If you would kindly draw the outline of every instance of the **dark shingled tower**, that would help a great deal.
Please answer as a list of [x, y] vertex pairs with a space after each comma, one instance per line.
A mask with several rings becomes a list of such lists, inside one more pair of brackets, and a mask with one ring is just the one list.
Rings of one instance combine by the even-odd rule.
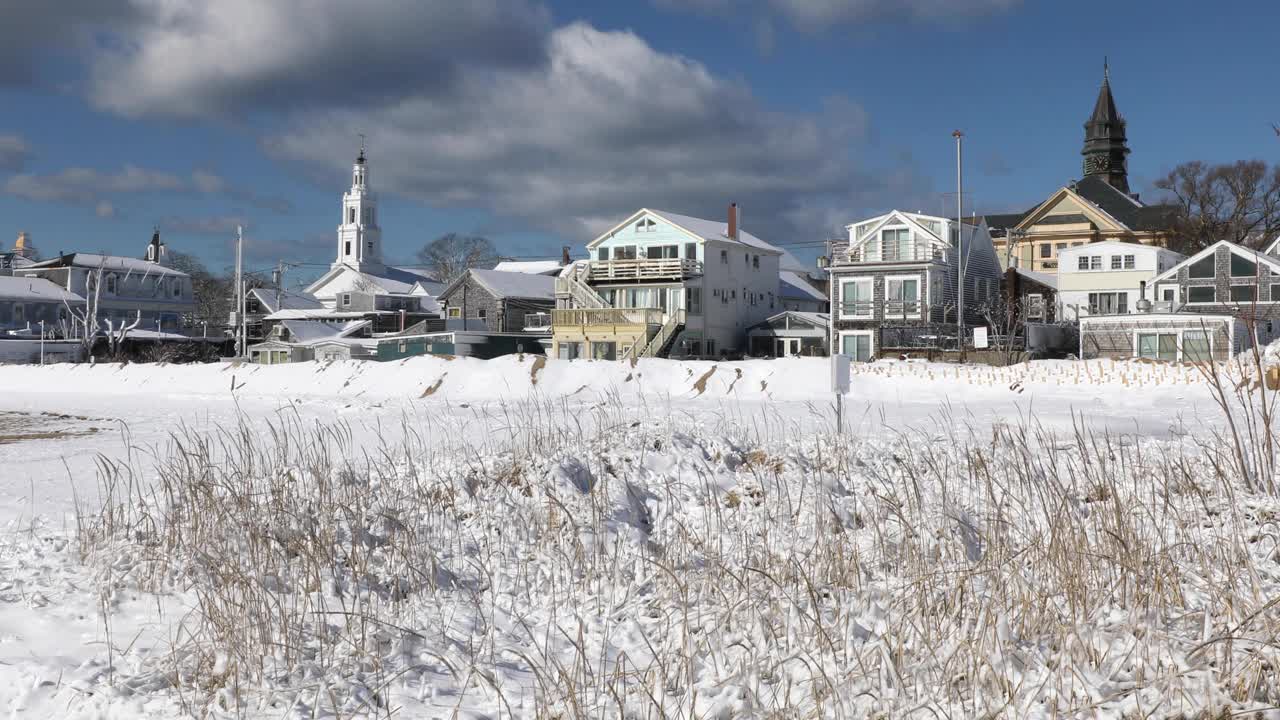
[[1082, 151], [1083, 159], [1083, 173], [1085, 177], [1096, 176], [1123, 193], [1129, 194], [1127, 174], [1127, 156], [1129, 152], [1125, 131], [1126, 123], [1118, 111], [1109, 85], [1109, 68], [1104, 61], [1104, 78], [1091, 116], [1085, 124], [1085, 141]]

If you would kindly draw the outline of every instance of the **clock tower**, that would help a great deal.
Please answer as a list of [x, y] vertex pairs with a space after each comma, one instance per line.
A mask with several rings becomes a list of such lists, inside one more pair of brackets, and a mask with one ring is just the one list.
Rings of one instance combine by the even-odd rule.
[[1084, 125], [1085, 139], [1082, 151], [1084, 177], [1097, 176], [1115, 188], [1126, 194], [1130, 193], [1127, 176], [1127, 156], [1131, 150], [1127, 147], [1126, 122], [1117, 110], [1109, 83], [1109, 68], [1104, 61], [1104, 78], [1091, 116]]

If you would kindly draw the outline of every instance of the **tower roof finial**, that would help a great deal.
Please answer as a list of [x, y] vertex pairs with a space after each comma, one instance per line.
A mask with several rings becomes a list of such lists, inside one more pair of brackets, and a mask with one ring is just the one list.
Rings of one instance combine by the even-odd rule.
[[356, 162], [363, 164], [365, 161], [365, 141], [366, 137], [364, 133], [359, 134], [360, 140], [360, 151]]
[[1108, 57], [1104, 54], [1104, 82], [1109, 82], [1109, 61]]

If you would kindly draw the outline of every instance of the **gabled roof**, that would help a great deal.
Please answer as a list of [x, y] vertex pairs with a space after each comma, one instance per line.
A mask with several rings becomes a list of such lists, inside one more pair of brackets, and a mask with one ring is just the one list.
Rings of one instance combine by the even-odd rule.
[[101, 266], [104, 270], [131, 275], [153, 276], [157, 275], [186, 277], [187, 274], [159, 263], [128, 257], [81, 253], [69, 253], [52, 259], [34, 263], [22, 269], [28, 271], [71, 267], [95, 269]]
[[333, 267], [306, 288], [307, 293], [313, 293], [342, 273], [355, 273], [376, 294], [411, 294], [419, 288], [430, 294], [439, 294], [431, 291], [442, 289], [443, 285], [430, 276], [425, 270], [405, 267], [385, 266], [375, 272], [370, 270], [360, 271], [356, 267], [346, 264]]
[[330, 323], [302, 320], [288, 320], [281, 323], [289, 332], [290, 343], [302, 345], [311, 345], [321, 342], [348, 337], [357, 332], [369, 326], [370, 320], [356, 320], [341, 324]]
[[810, 301], [827, 302], [827, 295], [805, 280], [804, 276], [792, 271], [781, 271], [779, 295], [785, 299], [796, 299]]
[[666, 211], [642, 208], [587, 244], [587, 249], [593, 249], [605, 240], [613, 236], [621, 229], [630, 225], [641, 216], [648, 214], [658, 217], [695, 239], [706, 241], [714, 241], [736, 243], [768, 253], [782, 254], [782, 250], [764, 241], [739, 227], [737, 239], [728, 238], [727, 222], [707, 220]]
[[468, 275], [496, 298], [517, 298], [555, 301], [555, 278], [550, 276], [472, 268], [449, 284], [439, 295], [443, 297], [452, 295]]
[[1174, 205], [1147, 205], [1109, 184], [1100, 176], [1088, 176], [1074, 183], [1073, 189], [1075, 193], [1134, 231], [1156, 231], [1169, 229], [1178, 208]]
[[1024, 269], [1020, 267], [1013, 267], [1016, 274], [1031, 281], [1052, 289], [1058, 290], [1058, 275], [1051, 273], [1036, 272]]
[[249, 295], [255, 298], [267, 313], [274, 313], [280, 310], [291, 310], [319, 309], [324, 306], [317, 298], [305, 293], [283, 291], [279, 293], [280, 303], [277, 307], [277, 290], [269, 288], [255, 288], [248, 291]]
[[747, 329], [750, 330], [756, 328], [769, 327], [776, 321], [789, 317], [818, 328], [825, 328], [829, 327], [830, 314], [824, 313], [786, 310], [775, 314], [756, 324]]
[[1226, 240], [1222, 240], [1215, 243], [1175, 265], [1165, 272], [1152, 278], [1150, 284], [1176, 278], [1179, 270], [1183, 267], [1187, 267], [1215, 253], [1217, 248], [1226, 245], [1232, 253], [1257, 263], [1264, 264], [1271, 268], [1273, 273], [1280, 274], [1280, 258], [1255, 250], [1241, 246]]
[[[878, 232], [884, 227], [892, 223], [904, 224], [914, 229], [921, 235], [935, 243], [946, 247], [950, 247], [949, 239], [945, 239], [919, 221], [916, 217], [921, 217], [942, 223], [952, 223], [953, 219], [934, 216], [929, 216], [918, 213], [909, 213], [897, 210], [893, 210], [885, 214], [869, 220], [874, 223], [863, 235], [861, 239], [851, 241], [851, 245], [861, 243]], [[867, 224], [867, 219], [845, 226], [848, 230], [860, 225]], [[972, 222], [965, 222], [964, 225], [972, 225]]]
[[55, 302], [84, 303], [85, 299], [79, 295], [68, 291], [62, 287], [48, 280], [37, 277], [13, 276], [0, 276], [0, 299], [11, 300], [22, 302]]

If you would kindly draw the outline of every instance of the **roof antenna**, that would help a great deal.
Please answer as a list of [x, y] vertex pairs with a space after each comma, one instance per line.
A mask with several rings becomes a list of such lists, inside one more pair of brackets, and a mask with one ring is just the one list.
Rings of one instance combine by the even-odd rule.
[[1104, 82], [1109, 82], [1109, 64], [1108, 57], [1104, 54]]

